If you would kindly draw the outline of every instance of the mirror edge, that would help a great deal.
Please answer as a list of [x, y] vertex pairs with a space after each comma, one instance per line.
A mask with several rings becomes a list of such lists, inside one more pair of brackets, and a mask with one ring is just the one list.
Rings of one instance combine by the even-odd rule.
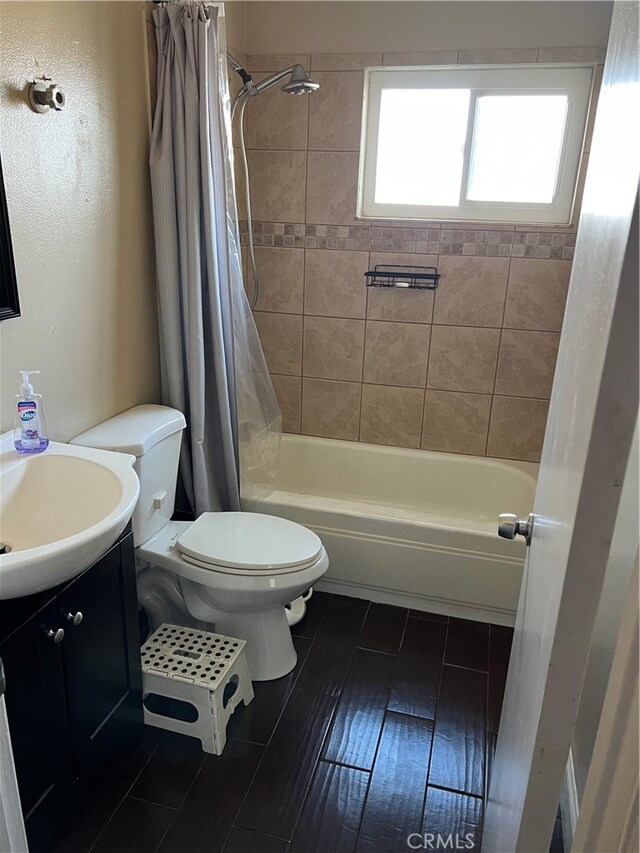
[[20, 316], [20, 310], [18, 290], [9, 219], [2, 168], [2, 162], [0, 156], [0, 272], [2, 280], [2, 291], [0, 295], [0, 321]]

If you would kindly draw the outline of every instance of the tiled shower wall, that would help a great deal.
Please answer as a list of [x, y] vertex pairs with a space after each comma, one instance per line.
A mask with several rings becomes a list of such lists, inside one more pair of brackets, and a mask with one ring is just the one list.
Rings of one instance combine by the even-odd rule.
[[[247, 57], [248, 67], [256, 79], [298, 61], [310, 69], [322, 88], [309, 97], [288, 97], [277, 87], [248, 102], [247, 128], [257, 262], [261, 281], [255, 318], [288, 432], [401, 446], [536, 461], [541, 449], [575, 241], [575, 225], [555, 228], [366, 222], [355, 219], [364, 66], [378, 65], [578, 61], [603, 62], [599, 47], [502, 51], [444, 51], [426, 54], [351, 54]], [[366, 288], [364, 273], [378, 263], [435, 265], [442, 276], [437, 292]], [[589, 148], [593, 114], [584, 150]]]

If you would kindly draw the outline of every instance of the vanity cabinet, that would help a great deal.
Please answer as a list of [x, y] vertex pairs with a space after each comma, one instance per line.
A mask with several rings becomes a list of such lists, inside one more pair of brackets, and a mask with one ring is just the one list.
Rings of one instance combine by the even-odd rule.
[[[6, 688], [5, 697], [23, 814], [27, 816], [48, 799], [55, 798], [73, 782], [73, 771], [68, 761], [70, 746], [64, 686], [64, 674], [61, 647], [46, 637], [44, 627], [57, 623], [56, 602], [52, 601], [40, 610], [37, 617], [24, 624], [0, 645], [0, 652], [5, 672]], [[4, 611], [8, 602], [2, 602]]]
[[142, 702], [137, 603], [132, 533], [126, 532], [116, 544], [91, 567], [69, 583], [36, 595], [0, 602], [0, 652], [6, 676], [5, 698], [21, 800], [30, 844], [40, 849], [43, 839], [55, 837], [58, 811], [72, 788], [98, 776], [103, 762], [115, 753], [133, 749], [142, 732]]

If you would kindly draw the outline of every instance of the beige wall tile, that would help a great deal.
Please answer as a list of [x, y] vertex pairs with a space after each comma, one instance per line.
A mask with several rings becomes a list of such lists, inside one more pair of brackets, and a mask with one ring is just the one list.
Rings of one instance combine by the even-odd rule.
[[491, 64], [532, 63], [536, 63], [538, 51], [537, 48], [517, 48], [515, 49], [496, 49], [462, 50], [458, 53], [458, 64]]
[[359, 70], [369, 66], [380, 66], [382, 63], [382, 53], [336, 53], [334, 54], [315, 54], [311, 56], [311, 68], [315, 71], [336, 71]]
[[274, 388], [282, 414], [283, 424], [283, 431], [290, 433], [300, 433], [301, 411], [301, 378], [296, 376], [276, 375], [271, 375]]
[[554, 332], [524, 331], [519, 330], [515, 331], [505, 329], [502, 334], [496, 380], [495, 393], [507, 396], [529, 397], [549, 399], [551, 393], [560, 335]]
[[[490, 431], [490, 453], [508, 458], [538, 458], [571, 267], [570, 260], [391, 253], [256, 246], [262, 285], [256, 320], [282, 410], [285, 430], [385, 444], [427, 449], [483, 455]], [[286, 98], [277, 86], [247, 106], [247, 128], [255, 219], [259, 221], [351, 226], [364, 224], [355, 219], [363, 78], [365, 66], [478, 64], [544, 61], [592, 61], [601, 51], [590, 49], [521, 50], [447, 50], [378, 54], [265, 55], [248, 57], [247, 66], [258, 79], [299, 62], [322, 86], [311, 98]], [[437, 292], [364, 287], [363, 273], [377, 263], [434, 264], [443, 275]], [[511, 426], [524, 433], [524, 439], [512, 433]], [[525, 227], [527, 231], [564, 229]], [[495, 412], [489, 425], [492, 398]]]
[[[364, 76], [360, 70], [349, 72], [320, 72], [314, 75], [314, 79], [320, 84], [320, 89], [307, 99], [309, 103], [309, 149], [324, 150], [359, 151]], [[287, 100], [302, 100], [296, 97]]]
[[414, 324], [376, 321], [367, 321], [364, 367], [364, 381], [370, 383], [424, 388], [425, 384], [430, 336], [430, 326]]
[[549, 405], [547, 401], [512, 397], [495, 396], [493, 400], [487, 451], [487, 455], [495, 457], [537, 462], [540, 458], [543, 442]]
[[[395, 320], [407, 322], [430, 323], [433, 315], [434, 291], [411, 290], [396, 288], [368, 287], [368, 296], [367, 315], [369, 319], [384, 320]], [[422, 255], [403, 253], [385, 253], [375, 252], [370, 254], [370, 269], [374, 269], [377, 264], [387, 264], [437, 266], [438, 259], [436, 255]]]
[[270, 372], [279, 374], [300, 375], [302, 364], [302, 317], [293, 315], [262, 312], [255, 312], [254, 317], [266, 359]]
[[426, 395], [424, 413], [424, 422], [421, 447], [425, 449], [476, 455], [484, 455], [486, 445], [492, 396], [471, 393], [427, 390]]
[[458, 54], [458, 50], [436, 50], [434, 51], [412, 52], [398, 52], [384, 53], [383, 58], [383, 66], [389, 66], [454, 65], [457, 63]]
[[303, 374], [310, 377], [359, 381], [362, 377], [362, 367], [365, 324], [363, 320], [330, 318], [326, 317], [305, 317], [304, 330]]
[[442, 275], [435, 298], [434, 323], [445, 324], [501, 327], [503, 317], [509, 267], [509, 259], [480, 257], [442, 256], [439, 262], [438, 270]]
[[368, 268], [369, 257], [368, 252], [307, 249], [305, 267], [305, 314], [351, 318], [364, 318], [365, 314], [367, 295], [364, 274]]
[[427, 387], [440, 390], [472, 391], [479, 393], [492, 393], [494, 383], [500, 331], [496, 329], [433, 325]]
[[302, 433], [309, 435], [315, 435], [332, 438], [357, 441], [359, 432], [361, 389], [361, 384], [320, 379], [304, 378], [303, 383], [302, 412]]
[[568, 260], [545, 260], [512, 258], [511, 264], [505, 314], [505, 327], [552, 331], [560, 331], [562, 324], [572, 262]]
[[[303, 309], [304, 249], [263, 247], [255, 246], [255, 255], [260, 287], [256, 310], [297, 314], [301, 314]], [[249, 271], [249, 284], [253, 283]]]
[[308, 159], [306, 221], [310, 223], [333, 224], [355, 224], [358, 165], [359, 157], [358, 153], [344, 152], [317, 152], [309, 151]]
[[253, 216], [256, 221], [304, 222], [306, 153], [299, 151], [274, 151], [249, 151], [248, 156], [251, 179], [251, 192]]
[[[298, 149], [305, 150], [307, 146], [307, 139], [309, 104], [309, 98], [288, 96], [281, 91], [280, 84], [276, 84], [274, 87], [261, 93], [259, 97], [249, 98], [245, 110], [246, 144], [249, 149]], [[256, 83], [268, 75], [260, 74], [255, 77]]]
[[364, 384], [362, 391], [362, 404], [360, 434], [360, 440], [369, 443], [417, 448], [420, 444], [421, 427], [424, 393], [423, 389], [411, 388], [403, 388]]
[[310, 66], [310, 55], [294, 55], [290, 54], [282, 55], [263, 54], [261, 55], [251, 55], [247, 56], [247, 70], [251, 73], [265, 72], [266, 73], [273, 73], [287, 68], [295, 64], [300, 64], [308, 70]]
[[606, 47], [600, 46], [589, 46], [585, 47], [554, 47], [540, 48], [538, 54], [538, 62], [592, 62], [603, 63], [605, 58], [606, 51]]

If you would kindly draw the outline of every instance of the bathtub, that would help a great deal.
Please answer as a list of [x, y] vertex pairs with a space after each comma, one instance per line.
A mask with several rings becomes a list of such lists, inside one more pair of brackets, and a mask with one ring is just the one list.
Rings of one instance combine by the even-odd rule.
[[317, 589], [438, 613], [513, 625], [519, 594], [525, 550], [523, 540], [510, 541], [499, 538], [496, 531], [498, 514], [509, 511], [525, 517], [532, 510], [538, 465], [287, 434], [283, 435], [276, 489], [262, 501], [244, 501], [244, 508], [287, 518], [313, 529], [321, 538], [330, 557], [330, 567]]

